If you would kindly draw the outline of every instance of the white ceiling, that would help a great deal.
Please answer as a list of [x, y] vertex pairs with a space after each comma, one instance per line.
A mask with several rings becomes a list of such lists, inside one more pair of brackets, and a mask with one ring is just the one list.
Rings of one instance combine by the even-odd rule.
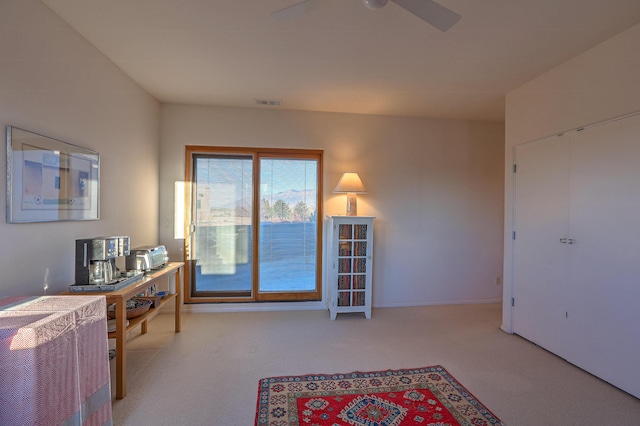
[[[325, 5], [296, 19], [280, 22], [270, 16], [271, 12], [293, 4], [301, 0], [42, 0], [149, 93], [164, 102], [426, 117], [504, 121], [504, 94], [640, 21], [640, 0], [442, 0], [438, 2], [462, 15], [462, 19], [449, 32], [443, 33], [391, 2], [377, 12], [367, 9], [360, 0], [327, 0]], [[282, 107], [256, 106], [255, 99], [277, 99], [282, 101]]]

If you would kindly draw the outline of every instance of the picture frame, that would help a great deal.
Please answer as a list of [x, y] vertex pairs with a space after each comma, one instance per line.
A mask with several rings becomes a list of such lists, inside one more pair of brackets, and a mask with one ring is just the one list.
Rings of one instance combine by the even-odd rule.
[[7, 148], [6, 213], [7, 223], [41, 222], [83, 220], [99, 220], [100, 156], [98, 152], [71, 144], [13, 126], [7, 126], [6, 131]]

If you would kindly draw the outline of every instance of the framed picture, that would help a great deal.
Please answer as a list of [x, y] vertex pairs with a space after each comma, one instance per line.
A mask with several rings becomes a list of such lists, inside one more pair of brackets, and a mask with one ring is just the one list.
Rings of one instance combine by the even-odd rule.
[[7, 126], [7, 223], [13, 223], [82, 220], [95, 220], [99, 218], [99, 191], [100, 157], [97, 152], [12, 126]]

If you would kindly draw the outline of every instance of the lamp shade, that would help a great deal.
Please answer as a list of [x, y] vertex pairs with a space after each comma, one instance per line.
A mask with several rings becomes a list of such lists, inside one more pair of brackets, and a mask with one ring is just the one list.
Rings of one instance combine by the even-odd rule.
[[357, 173], [353, 172], [348, 172], [343, 174], [335, 188], [333, 192], [336, 193], [348, 193], [363, 194], [367, 193], [365, 188], [362, 182]]

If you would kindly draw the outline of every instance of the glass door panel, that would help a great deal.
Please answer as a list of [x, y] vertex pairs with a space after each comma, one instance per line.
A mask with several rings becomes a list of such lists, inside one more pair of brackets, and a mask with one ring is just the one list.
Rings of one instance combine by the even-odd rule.
[[341, 307], [354, 306], [365, 306], [365, 297], [367, 265], [366, 252], [367, 254], [367, 225], [363, 224], [340, 224], [338, 227], [338, 288], [337, 305]]
[[249, 297], [252, 293], [252, 242], [253, 184], [253, 156], [249, 155], [194, 155], [194, 168], [192, 202], [194, 232], [192, 236], [192, 248], [191, 259], [195, 261], [195, 273], [192, 277], [192, 293], [196, 296], [230, 296]]
[[259, 293], [286, 292], [317, 292], [317, 269], [318, 259], [317, 240], [318, 230], [317, 211], [318, 189], [318, 160], [281, 158], [260, 158], [260, 186], [259, 197], [260, 201], [259, 230]]

